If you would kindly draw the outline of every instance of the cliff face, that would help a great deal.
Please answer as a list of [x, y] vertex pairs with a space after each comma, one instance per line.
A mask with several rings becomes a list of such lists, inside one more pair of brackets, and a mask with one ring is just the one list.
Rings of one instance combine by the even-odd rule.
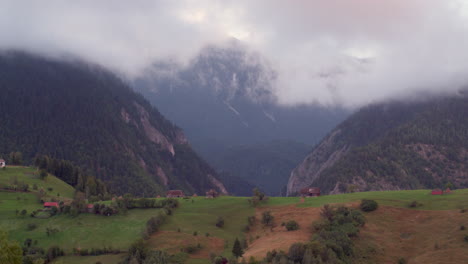
[[215, 171], [192, 150], [183, 132], [164, 117], [141, 96], [132, 91], [123, 81], [111, 73], [99, 67], [78, 62], [67, 62], [51, 60], [16, 52], [0, 54], [0, 150], [0, 156], [5, 156], [12, 151], [21, 151], [26, 162], [31, 162], [35, 155], [40, 154], [71, 161], [89, 174], [94, 175], [107, 182], [113, 192], [120, 193], [132, 192], [136, 195], [151, 195], [160, 194], [169, 189], [181, 189], [188, 193], [201, 193], [211, 188], [226, 194], [226, 189], [218, 179]]
[[360, 110], [336, 128], [292, 171], [288, 184], [288, 195], [292, 195], [302, 188], [312, 186], [319, 186], [324, 193], [339, 193], [356, 191], [409, 189], [442, 187], [449, 182], [458, 187], [468, 187], [468, 177], [466, 170], [468, 143], [468, 96], [461, 92], [458, 96], [428, 99], [424, 101], [408, 103], [390, 103], [370, 106]]

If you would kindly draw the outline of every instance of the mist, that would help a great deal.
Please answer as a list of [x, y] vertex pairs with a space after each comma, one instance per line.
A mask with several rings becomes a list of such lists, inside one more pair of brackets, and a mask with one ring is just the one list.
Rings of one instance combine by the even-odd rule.
[[468, 58], [468, 2], [458, 0], [403, 0], [381, 1], [371, 0], [285, 1], [274, 0], [240, 1], [191, 0], [171, 1], [134, 1], [114, 0], [92, 1], [16, 1], [0, 0], [0, 50], [16, 49], [58, 58], [73, 56], [99, 64], [131, 79], [140, 76], [153, 62], [168, 59], [177, 61], [183, 64], [188, 62], [206, 45], [223, 45], [230, 39], [235, 38], [250, 50], [260, 53], [277, 73], [271, 87], [280, 104], [291, 105], [316, 103], [326, 106], [358, 107], [370, 103], [391, 99], [416, 97], [420, 94], [442, 93], [447, 94], [454, 93], [467, 84]]

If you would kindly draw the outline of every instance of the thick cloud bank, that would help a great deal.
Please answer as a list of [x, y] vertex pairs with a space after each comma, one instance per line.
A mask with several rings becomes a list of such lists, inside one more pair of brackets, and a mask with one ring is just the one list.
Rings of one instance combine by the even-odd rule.
[[73, 55], [98, 63], [132, 77], [136, 76], [154, 61], [168, 58], [186, 61], [191, 58], [205, 45], [225, 42], [229, 38], [236, 38], [253, 50], [263, 54], [278, 73], [274, 88], [280, 104], [320, 103], [326, 105], [358, 106], [371, 102], [391, 98], [406, 97], [419, 92], [430, 93], [442, 93], [453, 92], [468, 83], [468, 22], [467, 1], [455, 0], [346, 0], [281, 0], [210, 0], [157, 0], [132, 1], [120, 0], [85, 1], [39, 0], [24, 1], [18, 0], [0, 0], [0, 49], [20, 49], [53, 56]]

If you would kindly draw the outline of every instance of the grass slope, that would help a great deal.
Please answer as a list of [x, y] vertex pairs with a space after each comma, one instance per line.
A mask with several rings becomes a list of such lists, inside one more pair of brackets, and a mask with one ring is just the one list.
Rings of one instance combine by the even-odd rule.
[[[391, 191], [359, 192], [355, 193], [332, 195], [327, 195], [316, 198], [306, 198], [304, 203], [299, 204], [298, 207], [320, 207], [325, 204], [344, 203], [359, 201], [362, 199], [371, 199], [376, 200], [379, 204], [397, 207], [408, 207], [409, 202], [416, 201], [423, 204], [416, 208], [420, 210], [446, 210], [459, 209], [468, 207], [468, 189], [460, 189], [445, 195], [431, 195], [431, 190], [415, 190]], [[273, 206], [293, 204], [299, 202], [301, 198], [295, 197], [271, 197], [267, 206]]]
[[[37, 192], [37, 190], [33, 190], [33, 186], [35, 183], [38, 187], [38, 190], [42, 188], [48, 196], [58, 197], [73, 198], [74, 192], [74, 188], [61, 180], [54, 176], [49, 174], [44, 180], [41, 180], [38, 175], [37, 169], [29, 167], [9, 166], [4, 169], [0, 169], [0, 185], [13, 185], [15, 179], [19, 182], [23, 182], [29, 185], [29, 191], [33, 192]], [[48, 190], [52, 187], [51, 191]]]
[[[226, 196], [213, 199], [207, 199], [203, 197], [197, 197], [187, 200], [181, 200], [181, 205], [169, 219], [168, 223], [162, 227], [162, 232], [158, 233], [150, 239], [150, 244], [155, 248], [160, 248], [169, 249], [176, 253], [184, 245], [201, 243], [202, 248], [201, 253], [194, 256], [187, 262], [191, 264], [202, 263], [207, 263], [207, 257], [211, 252], [230, 256], [233, 244], [236, 237], [242, 239], [246, 235], [242, 232], [242, 228], [247, 224], [247, 217], [255, 214], [254, 208], [250, 206], [245, 197], [232, 197]], [[218, 216], [224, 217], [225, 223], [224, 228], [219, 228], [215, 226]], [[206, 238], [206, 233], [209, 233], [211, 240]], [[197, 237], [193, 236], [193, 232], [197, 232]]]

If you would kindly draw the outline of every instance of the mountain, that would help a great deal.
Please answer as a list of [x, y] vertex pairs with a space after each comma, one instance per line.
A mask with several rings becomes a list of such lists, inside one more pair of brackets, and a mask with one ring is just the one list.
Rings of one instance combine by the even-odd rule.
[[[233, 43], [223, 46], [208, 46], [186, 65], [182, 66], [174, 62], [167, 61], [155, 63], [145, 74], [133, 82], [135, 89], [145, 95], [161, 112], [185, 131], [194, 148], [211, 164], [219, 169], [249, 180], [261, 170], [252, 166], [252, 170], [240, 172], [232, 169], [231, 164], [242, 164], [243, 155], [231, 155], [232, 150], [238, 148], [245, 149], [249, 148], [256, 149], [258, 145], [264, 145], [277, 141], [294, 141], [301, 144], [291, 144], [286, 148], [299, 147], [295, 152], [303, 152], [303, 144], [310, 145], [315, 144], [348, 115], [348, 111], [342, 109], [326, 108], [316, 105], [285, 106], [278, 104], [274, 91], [274, 84], [277, 74], [261, 55], [248, 50], [238, 43]], [[271, 171], [282, 171], [285, 165], [270, 163]], [[262, 182], [270, 181], [270, 174], [257, 175]], [[289, 173], [285, 173], [282, 182], [286, 182]], [[277, 185], [273, 187], [276, 191], [284, 186]], [[246, 155], [252, 156], [252, 153], [246, 152]], [[227, 160], [219, 160], [223, 156]], [[274, 144], [270, 147], [279, 147]]]
[[340, 193], [352, 191], [390, 190], [444, 187], [449, 182], [457, 187], [468, 187], [468, 93], [460, 92], [457, 96], [433, 98], [417, 102], [393, 102], [368, 106], [355, 113], [331, 132], [314, 149], [291, 173], [287, 190], [289, 195], [296, 193], [303, 187], [318, 186], [326, 193]]
[[75, 61], [58, 61], [18, 52], [4, 52], [0, 56], [0, 156], [6, 157], [10, 152], [21, 151], [25, 162], [31, 164], [34, 157], [39, 154], [70, 161], [87, 172], [107, 182], [112, 191], [119, 194], [128, 192], [141, 196], [160, 194], [167, 189], [181, 189], [189, 193], [201, 193], [210, 188], [214, 188], [226, 193], [224, 186], [217, 178], [217, 173], [193, 151], [182, 131], [166, 119], [140, 95], [131, 90], [127, 84], [111, 73], [97, 66]]
[[247, 180], [254, 185], [258, 187], [269, 195], [285, 195], [285, 187], [287, 183], [288, 177], [291, 171], [309, 152], [311, 148], [310, 146], [292, 141], [273, 141], [260, 144], [235, 146], [222, 151], [218, 157], [214, 159], [213, 165], [220, 170], [226, 170], [239, 177]]

